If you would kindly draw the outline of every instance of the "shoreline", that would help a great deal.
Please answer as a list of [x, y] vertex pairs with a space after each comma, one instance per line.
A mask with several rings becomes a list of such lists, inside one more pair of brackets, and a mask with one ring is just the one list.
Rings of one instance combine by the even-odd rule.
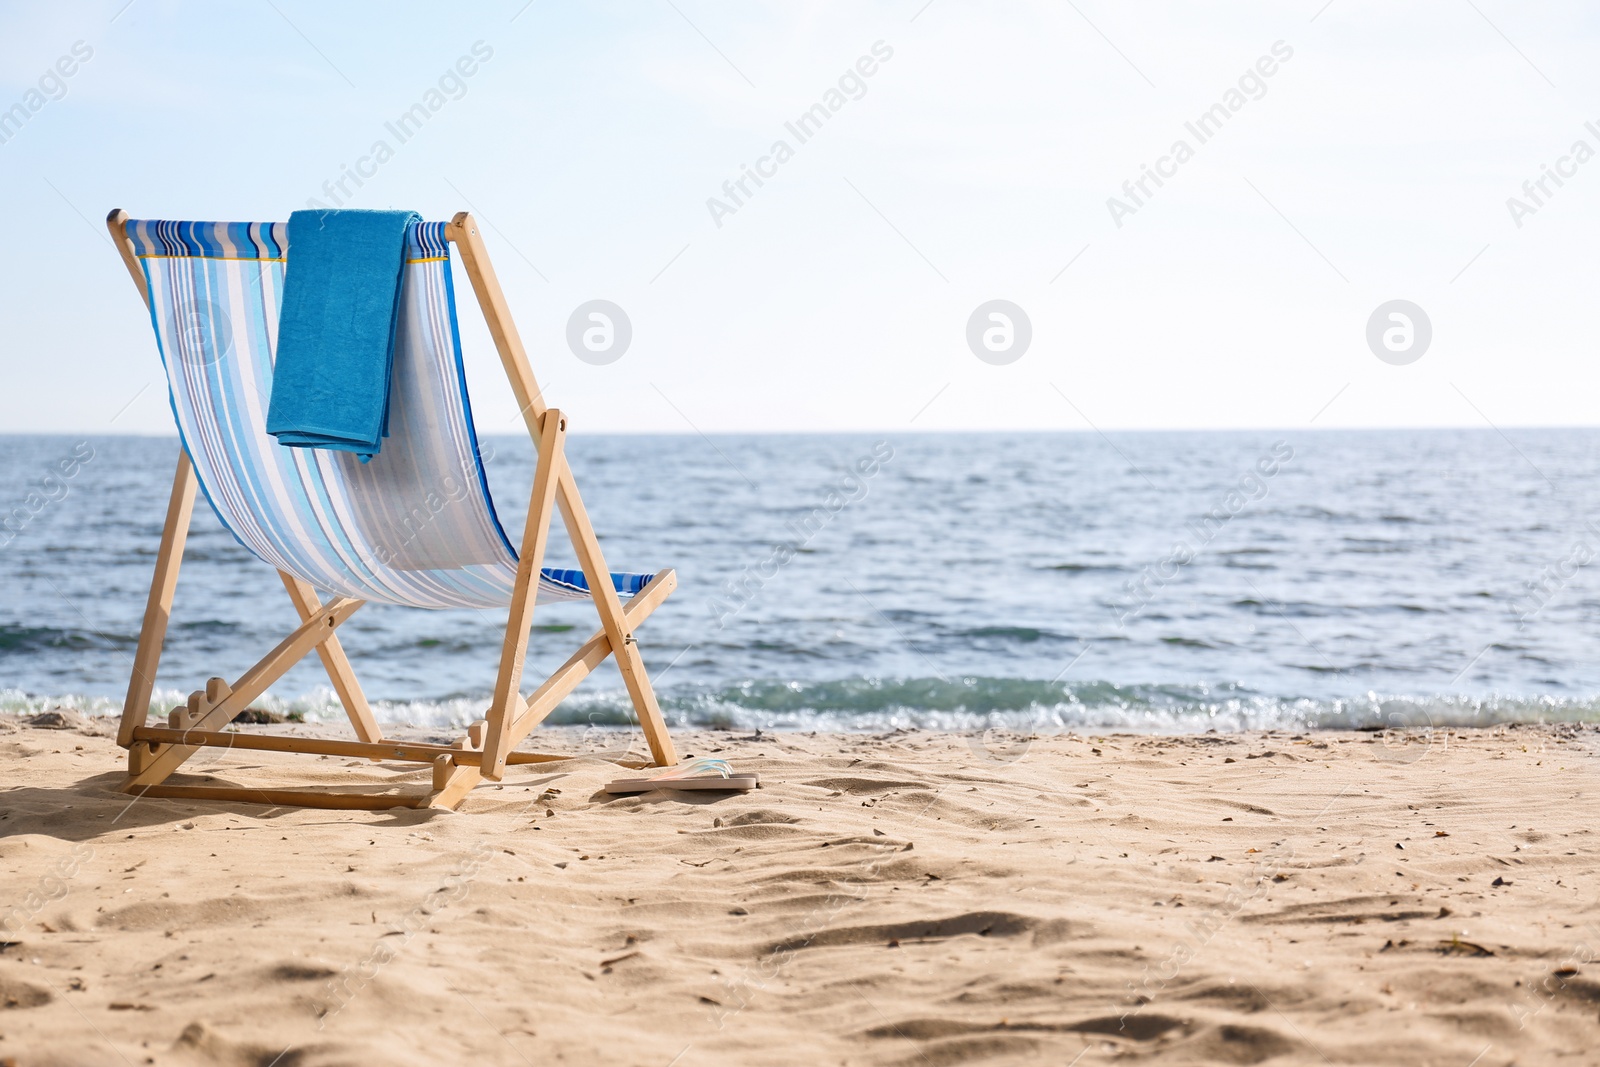
[[[1251, 733], [1469, 731], [1502, 728], [1600, 728], [1600, 695], [1446, 694], [1325, 699], [1228, 696], [1160, 704], [1132, 699], [1126, 704], [1035, 700], [1031, 708], [976, 699], [967, 705], [918, 707], [890, 699], [878, 707], [843, 700], [830, 690], [819, 693], [817, 707], [772, 706], [758, 698], [740, 706], [734, 696], [699, 693], [687, 695], [666, 690], [660, 702], [673, 731], [874, 734], [896, 731], [952, 734], [997, 731], [1041, 737], [1116, 734], [1143, 736], [1231, 736]], [[405, 702], [371, 699], [371, 705], [385, 728], [407, 731], [459, 731], [482, 715], [493, 696], [486, 695]], [[0, 721], [23, 721], [40, 713], [62, 711], [99, 722], [113, 722], [121, 715], [122, 696], [38, 695], [0, 688]], [[637, 728], [626, 692], [620, 689], [571, 699], [540, 728], [624, 733]], [[269, 695], [252, 703], [250, 724], [298, 724], [338, 730], [349, 721], [332, 690], [285, 699]], [[154, 709], [182, 706], [188, 693], [162, 689], [151, 702]], [[1056, 684], [997, 678], [977, 680], [991, 684], [1052, 687]], [[1163, 690], [1171, 687], [1143, 686], [1134, 689]]]

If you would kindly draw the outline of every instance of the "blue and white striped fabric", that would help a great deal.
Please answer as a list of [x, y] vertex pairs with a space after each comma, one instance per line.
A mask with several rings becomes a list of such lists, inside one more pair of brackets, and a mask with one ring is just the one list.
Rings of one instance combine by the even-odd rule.
[[[430, 608], [505, 606], [510, 602], [518, 558], [496, 515], [478, 448], [463, 371], [444, 223], [415, 223], [409, 228], [391, 390], [390, 436], [369, 464], [350, 453], [284, 447], [265, 432], [287, 251], [287, 224], [134, 220], [126, 228], [148, 283], [152, 320], [169, 382], [173, 412], [202, 488], [223, 523], [254, 555], [324, 591], [372, 601]], [[588, 584], [582, 570], [543, 569], [538, 601], [588, 599]], [[612, 574], [613, 584], [624, 597], [636, 593], [653, 575]]]

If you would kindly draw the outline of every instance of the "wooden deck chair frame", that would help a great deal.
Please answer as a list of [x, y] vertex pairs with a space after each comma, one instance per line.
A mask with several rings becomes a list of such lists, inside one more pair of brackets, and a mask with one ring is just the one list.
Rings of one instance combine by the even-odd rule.
[[[614, 589], [604, 556], [564, 454], [565, 416], [545, 404], [477, 226], [469, 213], [460, 211], [446, 227], [446, 238], [456, 245], [538, 455], [496, 685], [488, 712], [452, 745], [385, 741], [335, 632], [365, 601], [341, 596], [323, 604], [311, 585], [283, 571], [278, 572], [302, 623], [232, 685], [215, 676], [170, 714], [165, 728], [146, 723], [198, 486], [189, 455], [181, 447], [117, 740], [128, 752], [128, 775], [120, 789], [129, 794], [332, 808], [456, 807], [482, 778], [500, 780], [507, 765], [559, 761], [571, 756], [514, 750], [606, 657], [615, 656], [655, 765], [672, 766], [677, 758], [633, 632], [677, 587], [674, 570], [662, 570], [625, 604]], [[432, 769], [431, 787], [424, 792], [360, 791], [167, 784], [166, 779], [197, 751], [207, 747], [303, 753], [416, 763]], [[558, 508], [585, 576], [602, 626], [527, 698], [521, 694], [523, 667], [549, 529]], [[311, 650], [316, 650], [359, 740], [241, 734], [223, 728]], [[117, 209], [106, 220], [113, 240], [146, 306], [150, 302], [145, 279], [126, 232], [127, 212]], [[639, 760], [619, 760], [624, 767], [650, 766]]]

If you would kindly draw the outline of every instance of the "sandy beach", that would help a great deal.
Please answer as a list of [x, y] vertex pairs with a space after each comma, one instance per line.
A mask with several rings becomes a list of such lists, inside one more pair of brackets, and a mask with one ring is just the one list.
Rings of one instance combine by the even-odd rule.
[[[0, 1062], [22, 1064], [427, 1064], [441, 1062], [667, 1064], [1245, 1063], [1519, 1064], [1588, 1061], [1599, 1033], [1600, 985], [1589, 963], [1600, 947], [1593, 804], [1596, 730], [1534, 727], [1408, 735], [1357, 733], [1019, 737], [685, 734], [680, 751], [724, 755], [764, 780], [751, 795], [609, 797], [600, 790], [616, 768], [593, 759], [514, 769], [501, 786], [482, 785], [458, 811], [335, 812], [128, 798], [112, 792], [121, 762], [104, 723], [67, 716], [58, 728], [3, 722], [7, 785], [0, 803], [7, 937], [0, 959]], [[299, 773], [324, 784], [391, 779], [399, 766], [229, 753], [189, 768], [240, 785]], [[536, 734], [544, 748], [581, 746], [575, 729]]]
[[[1230, 1067], [1600, 1067], [1600, 506], [1600, 367], [1594, 352], [1600, 188], [1600, 108], [1600, 4], [837, 2], [345, 4], [13, 0], [0, 7], [0, 309], [0, 1067]], [[620, 779], [703, 772], [719, 758], [758, 789], [606, 791]]]

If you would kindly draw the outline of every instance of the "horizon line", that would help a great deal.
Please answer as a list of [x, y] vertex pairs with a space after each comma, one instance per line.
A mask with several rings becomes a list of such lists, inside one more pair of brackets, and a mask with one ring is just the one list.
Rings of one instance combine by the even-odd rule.
[[[680, 437], [735, 436], [758, 437], [803, 436], [858, 436], [888, 433], [934, 435], [991, 434], [1071, 434], [1094, 435], [1104, 433], [1263, 433], [1456, 432], [1475, 432], [1600, 430], [1600, 424], [1511, 424], [1491, 426], [1458, 424], [1432, 425], [1336, 426], [1287, 426], [1279, 424], [1255, 426], [1204, 427], [1129, 427], [1065, 428], [1061, 427], [945, 428], [879, 427], [856, 429], [730, 430], [586, 430], [576, 436], [645, 437]], [[49, 437], [110, 437], [178, 440], [176, 429], [167, 432], [147, 431], [100, 432], [69, 429], [65, 430], [0, 430], [0, 438]], [[525, 437], [527, 432], [477, 430], [477, 437]]]

